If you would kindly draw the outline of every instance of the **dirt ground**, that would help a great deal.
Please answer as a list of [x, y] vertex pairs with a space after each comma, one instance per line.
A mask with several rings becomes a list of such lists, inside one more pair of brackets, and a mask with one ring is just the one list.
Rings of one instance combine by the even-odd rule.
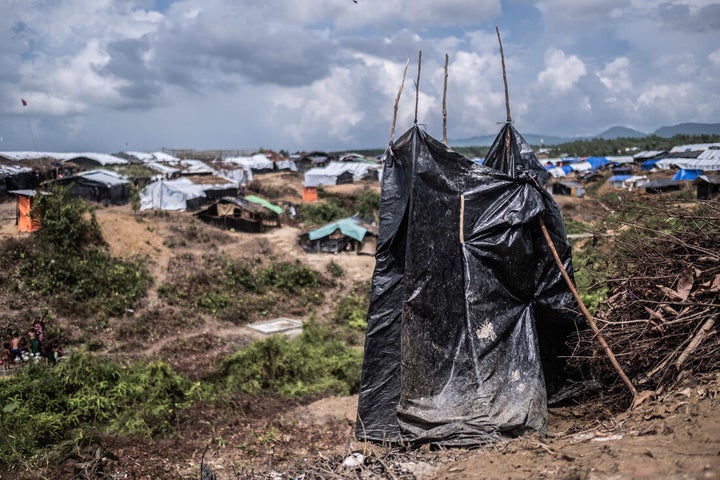
[[[506, 479], [624, 480], [629, 479], [720, 479], [720, 374], [697, 376], [685, 371], [675, 390], [659, 393], [634, 410], [618, 409], [617, 393], [550, 409], [547, 435], [524, 437], [477, 449], [403, 449], [357, 442], [353, 436], [357, 397], [324, 398], [303, 403], [270, 397], [239, 396], [224, 409], [199, 404], [181, 415], [172, 437], [149, 440], [128, 439], [114, 446], [121, 461], [113, 466], [113, 478], [198, 478], [201, 457], [219, 479], [268, 478]], [[374, 257], [351, 254], [328, 255], [304, 253], [297, 243], [300, 227], [286, 226], [260, 235], [220, 231], [196, 221], [189, 212], [132, 214], [129, 206], [98, 207], [96, 215], [111, 252], [117, 256], [146, 256], [155, 280], [154, 289], [167, 278], [170, 260], [180, 254], [223, 254], [236, 258], [270, 258], [302, 262], [323, 273], [332, 260], [343, 268], [345, 280], [331, 290], [324, 303], [310, 313], [322, 318], [331, 311], [335, 300], [354, 283], [369, 282], [374, 266]], [[223, 355], [264, 336], [251, 329], [204, 316], [138, 343], [128, 344], [112, 332], [129, 319], [116, 319], [109, 327], [103, 354], [124, 357], [163, 357], [184, 373], [210, 370]], [[27, 235], [15, 231], [13, 201], [0, 202], [0, 238]], [[153, 289], [138, 310], [172, 316]], [[187, 236], [188, 224], [201, 233], [203, 241], [179, 243], [172, 238]], [[560, 205], [569, 212], [587, 215], [580, 200], [571, 198]], [[280, 188], [285, 180], [281, 177], [267, 177], [265, 185]], [[297, 188], [281, 192], [289, 200], [299, 202]], [[360, 465], [350, 465], [351, 458], [362, 458]]]

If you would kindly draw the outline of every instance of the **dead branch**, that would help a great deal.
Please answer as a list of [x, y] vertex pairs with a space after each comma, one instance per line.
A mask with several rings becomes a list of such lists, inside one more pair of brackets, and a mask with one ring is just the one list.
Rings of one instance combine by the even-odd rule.
[[706, 321], [688, 345], [686, 349], [680, 355], [675, 363], [675, 368], [680, 369], [690, 355], [692, 355], [707, 336], [709, 331], [714, 325], [717, 313]]

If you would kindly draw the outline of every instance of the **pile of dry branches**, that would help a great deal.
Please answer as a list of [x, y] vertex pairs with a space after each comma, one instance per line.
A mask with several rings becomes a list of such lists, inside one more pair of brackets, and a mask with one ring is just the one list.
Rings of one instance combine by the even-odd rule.
[[[597, 325], [625, 372], [635, 385], [656, 390], [672, 386], [685, 372], [702, 373], [717, 371], [720, 366], [720, 339], [717, 332], [720, 318], [720, 202], [682, 202], [647, 196], [643, 202], [633, 202], [607, 219], [608, 236], [596, 245], [599, 255], [606, 256], [607, 266], [615, 276], [605, 280], [609, 290], [607, 300], [600, 305], [595, 315]], [[593, 376], [603, 384], [622, 386], [618, 377], [591, 330], [581, 332], [570, 364], [589, 366]]]

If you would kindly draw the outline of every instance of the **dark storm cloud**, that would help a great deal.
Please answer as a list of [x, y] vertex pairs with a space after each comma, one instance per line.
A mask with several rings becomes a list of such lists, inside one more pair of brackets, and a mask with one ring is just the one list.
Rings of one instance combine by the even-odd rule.
[[118, 87], [118, 91], [132, 107], [138, 101], [143, 102], [158, 97], [163, 91], [157, 74], [149, 68], [144, 59], [149, 52], [151, 47], [148, 35], [135, 39], [123, 39], [107, 44], [106, 51], [110, 58], [106, 65], [98, 69], [98, 73], [105, 76], [111, 76], [125, 81], [124, 85]]
[[[194, 22], [160, 31], [155, 54], [156, 65], [166, 81], [183, 86], [189, 82], [191, 89], [206, 83], [215, 85], [217, 80], [227, 76], [237, 76], [251, 84], [267, 84], [294, 87], [308, 85], [328, 75], [332, 64], [342, 63], [342, 54], [336, 42], [330, 39], [324, 31], [301, 29], [288, 24], [282, 26], [259, 22], [251, 24], [239, 22], [232, 28], [219, 29], [212, 22], [201, 15]], [[178, 69], [184, 69], [188, 75], [179, 77], [175, 74]]]

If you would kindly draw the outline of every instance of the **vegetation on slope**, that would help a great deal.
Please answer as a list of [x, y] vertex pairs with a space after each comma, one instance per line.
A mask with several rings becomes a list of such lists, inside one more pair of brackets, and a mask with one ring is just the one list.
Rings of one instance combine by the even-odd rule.
[[144, 296], [151, 280], [144, 262], [140, 259], [124, 259], [112, 257], [108, 252], [93, 212], [83, 200], [69, 196], [67, 187], [54, 187], [49, 194], [40, 196], [32, 212], [40, 217], [42, 228], [36, 235], [22, 240], [7, 240], [0, 248], [0, 255], [6, 274], [0, 288], [4, 293], [11, 294], [45, 305], [56, 311], [79, 318], [87, 318], [90, 314], [96, 318], [121, 315]]

